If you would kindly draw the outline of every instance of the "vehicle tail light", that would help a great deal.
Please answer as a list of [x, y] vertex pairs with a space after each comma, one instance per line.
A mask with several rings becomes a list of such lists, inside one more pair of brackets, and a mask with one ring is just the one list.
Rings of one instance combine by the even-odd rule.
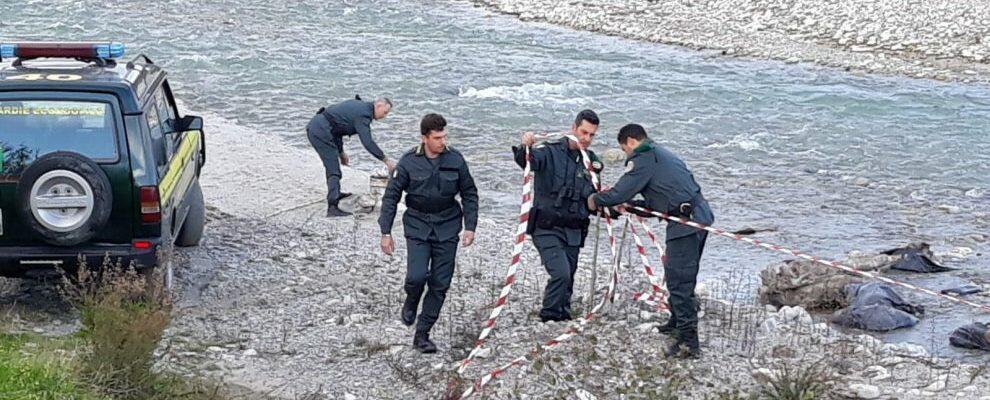
[[152, 243], [150, 241], [138, 240], [133, 242], [133, 246], [135, 249], [144, 250], [149, 249], [152, 247]]
[[143, 223], [157, 223], [161, 221], [161, 213], [159, 192], [157, 186], [144, 186], [139, 189], [141, 219]]

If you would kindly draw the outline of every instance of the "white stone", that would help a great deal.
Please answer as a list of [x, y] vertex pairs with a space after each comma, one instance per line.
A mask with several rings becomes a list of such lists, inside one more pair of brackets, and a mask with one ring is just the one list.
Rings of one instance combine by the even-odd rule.
[[907, 343], [889, 343], [882, 346], [884, 351], [916, 357], [923, 357], [928, 355], [927, 350], [923, 347], [918, 345]]
[[856, 397], [860, 399], [875, 399], [880, 397], [880, 391], [878, 387], [872, 385], [857, 383], [855, 384], [851, 384], [849, 388]]
[[646, 333], [654, 329], [654, 327], [659, 325], [659, 323], [651, 322], [646, 322], [648, 323], [643, 323], [636, 326], [637, 330], [643, 333]]
[[349, 393], [345, 393], [344, 398], [346, 400], [357, 400], [357, 397], [354, 395]]
[[771, 381], [775, 376], [775, 372], [767, 368], [761, 368], [754, 370], [750, 373], [756, 381], [761, 383], [765, 383]]
[[476, 357], [479, 358], [486, 358], [490, 357], [492, 353], [492, 349], [490, 348], [482, 348], [476, 353]]
[[938, 205], [937, 208], [949, 214], [955, 214], [959, 213], [961, 209], [957, 206], [947, 205]]
[[701, 297], [706, 298], [711, 295], [711, 291], [709, 286], [705, 282], [701, 282], [696, 285], [695, 293], [696, 297]]
[[210, 346], [206, 349], [210, 352], [221, 352], [225, 351], [225, 349], [221, 347], [215, 346]]
[[874, 381], [888, 379], [891, 375], [887, 369], [881, 366], [870, 366], [864, 370], [863, 375]]
[[895, 356], [891, 356], [893, 357], [886, 357], [880, 360], [880, 363], [887, 366], [891, 366], [900, 364], [906, 361], [904, 358]]
[[803, 307], [797, 306], [792, 307], [790, 306], [784, 306], [777, 313], [778, 318], [781, 322], [790, 324], [797, 323], [803, 325], [811, 325], [813, 321], [810, 315]]
[[943, 391], [946, 387], [947, 375], [941, 375], [935, 379], [935, 381], [928, 386], [924, 388], [925, 391], [934, 392], [938, 392]]
[[597, 400], [597, 397], [585, 390], [581, 389], [577, 389], [575, 392], [576, 397], [580, 400]]
[[258, 355], [258, 352], [254, 349], [248, 349], [243, 352], [243, 354], [244, 356], [249, 357], [253, 357]]

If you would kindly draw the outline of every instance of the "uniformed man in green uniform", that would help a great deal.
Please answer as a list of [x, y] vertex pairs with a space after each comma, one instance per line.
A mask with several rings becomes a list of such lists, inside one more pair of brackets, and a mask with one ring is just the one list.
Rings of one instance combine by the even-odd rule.
[[[478, 192], [467, 164], [460, 152], [446, 145], [446, 120], [438, 114], [428, 114], [421, 120], [421, 144], [403, 155], [399, 161], [384, 193], [379, 221], [382, 236], [381, 247], [384, 253], [391, 255], [395, 249], [391, 231], [398, 203], [404, 191], [407, 209], [402, 218], [407, 247], [407, 270], [404, 288], [407, 295], [401, 313], [401, 321], [409, 327], [416, 321], [416, 329], [413, 346], [423, 353], [435, 353], [438, 347], [429, 339], [429, 333], [438, 317], [453, 275], [459, 234], [464, 227], [461, 243], [469, 247], [473, 242], [478, 219]], [[417, 321], [416, 316], [421, 299], [424, 305]], [[424, 297], [424, 287], [428, 288]], [[455, 196], [461, 197], [459, 203]]]
[[[576, 117], [570, 131], [577, 141], [565, 138], [534, 146], [536, 136], [531, 132], [524, 133], [521, 138], [521, 145], [513, 147], [515, 161], [522, 168], [526, 162], [526, 148], [530, 149], [530, 165], [534, 175], [534, 200], [527, 229], [541, 257], [542, 262], [550, 277], [546, 287], [539, 317], [543, 322], [571, 320], [571, 300], [573, 293], [573, 286], [580, 250], [584, 245], [588, 230], [590, 213], [585, 204], [585, 199], [595, 192], [591, 175], [583, 161], [580, 149], [587, 149], [591, 144], [599, 126], [599, 118], [593, 110], [582, 110]], [[595, 154], [588, 150], [594, 169], [600, 172], [602, 164]]]
[[372, 102], [361, 101], [357, 96], [352, 100], [348, 100], [319, 110], [307, 126], [307, 138], [319, 155], [325, 168], [328, 191], [327, 200], [328, 204], [327, 217], [347, 216], [351, 214], [340, 209], [337, 205], [341, 199], [348, 197], [350, 193], [341, 192], [340, 181], [342, 177], [340, 165], [349, 165], [349, 158], [344, 151], [342, 137], [347, 136], [358, 135], [362, 144], [371, 155], [385, 164], [390, 173], [394, 168], [393, 162], [389, 160], [372, 138], [370, 127], [371, 121], [385, 119], [392, 107], [392, 102], [387, 98], [380, 98]]
[[[649, 139], [644, 128], [636, 124], [629, 124], [620, 129], [618, 139], [620, 146], [627, 155], [626, 172], [612, 188], [587, 198], [588, 208], [593, 210], [598, 207], [618, 205], [629, 202], [637, 194], [642, 195], [646, 201], [632, 202], [631, 204], [691, 220], [706, 225], [714, 223], [714, 216], [695, 179], [682, 160], [666, 149]], [[673, 335], [677, 340], [666, 354], [670, 356], [697, 358], [701, 355], [697, 327], [698, 303], [694, 294], [700, 260], [707, 237], [707, 232], [680, 223], [668, 222], [666, 232], [666, 258], [664, 269], [668, 289], [670, 293], [669, 304], [672, 315], [667, 325], [659, 327], [660, 332]]]

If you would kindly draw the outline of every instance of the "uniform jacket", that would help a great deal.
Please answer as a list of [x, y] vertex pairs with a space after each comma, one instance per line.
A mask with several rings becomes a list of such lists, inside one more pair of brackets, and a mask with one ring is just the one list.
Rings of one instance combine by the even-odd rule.
[[[406, 237], [421, 240], [447, 241], [457, 237], [463, 227], [471, 232], [476, 229], [478, 218], [478, 196], [477, 189], [464, 157], [455, 149], [448, 147], [432, 162], [427, 157], [424, 149], [420, 145], [404, 154], [398, 162], [392, 177], [389, 181], [383, 196], [379, 223], [382, 234], [390, 234], [398, 204], [404, 191], [407, 208], [403, 216], [404, 232]], [[454, 198], [460, 195], [460, 204]]]
[[[695, 179], [682, 160], [666, 149], [647, 139], [640, 145], [626, 161], [626, 172], [610, 190], [595, 195], [595, 203], [599, 206], [611, 206], [624, 203], [630, 200], [637, 194], [641, 194], [645, 200], [648, 208], [653, 210], [687, 218], [701, 224], [710, 225], [714, 222], [714, 216]], [[674, 222], [667, 222], [667, 241], [693, 234], [698, 229]], [[683, 203], [691, 203], [693, 210], [690, 216], [679, 215], [679, 206]]]

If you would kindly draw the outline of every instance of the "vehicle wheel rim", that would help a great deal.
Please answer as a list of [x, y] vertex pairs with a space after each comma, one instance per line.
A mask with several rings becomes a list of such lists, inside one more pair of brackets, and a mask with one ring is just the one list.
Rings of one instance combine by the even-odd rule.
[[61, 233], [70, 232], [77, 229], [86, 223], [92, 214], [94, 206], [94, 199], [92, 187], [81, 175], [65, 170], [54, 170], [44, 174], [36, 180], [30, 192], [30, 205], [32, 213], [36, 220], [47, 229]]

